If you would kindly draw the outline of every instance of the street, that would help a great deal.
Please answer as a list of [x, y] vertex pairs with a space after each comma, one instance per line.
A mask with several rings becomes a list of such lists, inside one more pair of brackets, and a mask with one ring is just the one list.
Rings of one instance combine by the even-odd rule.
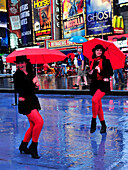
[[127, 150], [128, 136], [128, 126], [127, 122], [128, 110], [128, 100], [127, 96], [104, 96], [102, 100], [103, 104], [103, 109], [107, 126], [107, 133], [100, 135], [100, 123], [97, 118], [97, 128], [96, 133], [90, 134], [91, 108], [91, 95], [62, 95], [40, 94], [37, 95], [39, 99], [42, 109], [40, 112], [44, 120], [44, 125], [39, 139], [39, 143], [38, 150], [41, 157], [39, 160], [31, 158], [31, 155], [20, 154], [18, 149], [25, 132], [29, 126], [26, 116], [21, 115], [18, 113], [17, 106], [11, 106], [14, 102], [14, 93], [1, 93], [0, 108], [0, 116], [1, 114], [0, 123], [0, 168], [6, 170], [6, 169], [10, 170], [19, 169], [30, 170], [65, 169], [78, 169], [76, 170], [90, 169], [94, 170], [95, 169], [107, 170], [116, 169], [128, 169], [128, 154]]

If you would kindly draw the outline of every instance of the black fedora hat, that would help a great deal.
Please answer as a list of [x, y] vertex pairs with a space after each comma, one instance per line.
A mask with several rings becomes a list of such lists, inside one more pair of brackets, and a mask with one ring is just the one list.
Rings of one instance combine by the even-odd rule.
[[16, 61], [13, 62], [16, 63], [21, 63], [26, 62], [26, 63], [30, 60], [28, 59], [27, 59], [26, 55], [21, 55], [23, 56], [16, 56]]
[[92, 49], [92, 52], [95, 52], [95, 50], [100, 49], [102, 49], [103, 53], [104, 52], [107, 50], [100, 44], [99, 44], [95, 46], [96, 47]]

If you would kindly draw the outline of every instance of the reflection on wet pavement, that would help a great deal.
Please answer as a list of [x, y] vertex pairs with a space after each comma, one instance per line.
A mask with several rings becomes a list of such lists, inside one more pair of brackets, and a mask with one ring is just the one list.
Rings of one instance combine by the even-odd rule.
[[39, 152], [42, 157], [38, 160], [32, 159], [30, 155], [20, 154], [18, 148], [23, 137], [26, 129], [28, 128], [28, 122], [25, 116], [18, 114], [17, 110], [17, 106], [13, 106], [10, 104], [14, 103], [14, 95], [9, 93], [1, 93], [0, 108], [0, 153], [0, 165], [1, 169], [33, 169], [37, 170], [44, 169], [81, 169], [79, 170], [88, 169], [99, 169], [103, 170], [108, 169], [128, 169], [128, 151], [127, 153], [128, 145], [127, 147], [128, 139], [128, 117], [128, 100], [127, 96], [119, 97], [121, 96], [105, 96], [102, 101], [103, 101], [103, 109], [105, 114], [105, 118], [107, 125], [107, 133], [102, 135], [100, 133], [100, 123], [97, 118], [97, 128], [96, 133], [90, 134], [91, 108], [91, 96], [87, 95], [86, 96], [74, 95], [48, 95], [38, 94], [39, 100], [43, 109], [40, 112], [44, 119], [44, 126], [41, 133], [39, 141]]
[[[48, 75], [38, 75], [39, 80], [41, 87], [41, 89], [73, 89], [73, 85], [75, 84], [77, 80], [77, 76], [60, 77], [55, 78], [55, 75], [50, 74]], [[111, 90], [124, 90], [122, 91], [128, 90], [128, 79], [125, 79], [125, 83], [123, 84], [119, 83], [118, 85], [115, 85], [115, 81], [112, 77], [111, 79], [110, 86]], [[9, 82], [13, 81], [12, 80], [12, 78], [8, 77], [6, 77], [6, 78], [0, 77], [0, 88], [9, 88], [13, 89], [14, 88], [14, 84]], [[79, 88], [81, 91], [82, 89], [82, 83], [81, 81]]]

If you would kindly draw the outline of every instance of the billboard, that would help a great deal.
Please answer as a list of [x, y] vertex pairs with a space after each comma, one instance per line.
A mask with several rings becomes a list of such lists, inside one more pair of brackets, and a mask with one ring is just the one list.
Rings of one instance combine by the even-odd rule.
[[7, 22], [7, 13], [3, 12], [0, 12], [0, 49], [4, 50], [8, 48], [8, 37]]
[[20, 16], [21, 30], [22, 44], [24, 45], [33, 44], [33, 37], [32, 22], [32, 13], [31, 0], [20, 0]]
[[61, 22], [62, 28], [62, 38], [69, 38], [73, 36], [85, 36], [85, 31], [84, 14], [84, 0], [62, 0], [61, 5], [61, 18], [62, 24]]
[[52, 35], [51, 37], [51, 24], [52, 20], [51, 19], [51, 15], [50, 0], [33, 0], [33, 8], [34, 14], [33, 12], [34, 18], [34, 29], [35, 39], [35, 43], [40, 42], [42, 42], [42, 40], [49, 39], [51, 39]]
[[6, 5], [6, 0], [0, 0], [0, 12], [7, 12]]
[[112, 8], [113, 4], [113, 0], [103, 0], [105, 1], [97, 0], [86, 0], [86, 36], [91, 36], [112, 33], [112, 20], [113, 12]]
[[108, 36], [108, 40], [112, 42], [119, 48], [127, 47], [128, 45], [128, 34], [124, 34], [120, 35]]
[[51, 37], [56, 40], [61, 39], [61, 24], [60, 19], [61, 21], [60, 12], [60, 1], [58, 0], [53, 0], [53, 15], [54, 13], [53, 18], [53, 35], [55, 36]]
[[21, 33], [20, 28], [21, 30], [20, 19], [20, 10], [19, 12], [20, 4], [20, 0], [8, 0], [8, 10], [9, 24], [10, 40], [10, 47], [11, 49], [18, 48], [18, 47], [21, 43]]

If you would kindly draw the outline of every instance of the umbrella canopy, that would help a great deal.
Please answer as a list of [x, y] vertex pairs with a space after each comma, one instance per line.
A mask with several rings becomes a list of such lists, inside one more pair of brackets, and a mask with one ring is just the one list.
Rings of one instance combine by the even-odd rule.
[[54, 62], [63, 61], [66, 57], [67, 56], [58, 50], [52, 49], [51, 50], [46, 48], [23, 48], [25, 49], [17, 50], [14, 51], [6, 57], [6, 62], [9, 63], [14, 63], [15, 59], [16, 61], [16, 56], [21, 56], [22, 58], [22, 55], [26, 55], [28, 59], [30, 59], [31, 64], [41, 64]]
[[93, 54], [92, 50], [96, 45], [101, 44], [106, 50], [104, 54], [106, 57], [106, 58], [110, 60], [113, 70], [120, 69], [120, 68], [124, 68], [125, 60], [126, 57], [125, 56], [114, 44], [114, 43], [107, 41], [97, 38], [95, 38], [93, 39], [88, 41], [84, 43], [83, 44], [83, 55], [87, 57], [90, 60], [92, 60], [92, 54]]
[[83, 43], [87, 41], [87, 39], [81, 36], [74, 36], [70, 38], [69, 41], [72, 42], [79, 43]]

